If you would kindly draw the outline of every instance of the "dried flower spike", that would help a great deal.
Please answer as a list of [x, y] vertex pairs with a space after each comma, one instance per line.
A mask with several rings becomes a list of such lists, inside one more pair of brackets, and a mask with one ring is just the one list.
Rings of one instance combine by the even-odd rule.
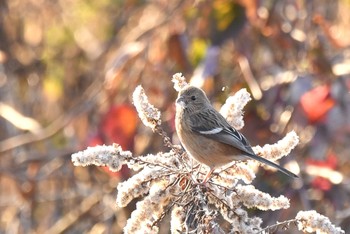
[[261, 146], [257, 146], [253, 147], [254, 152], [258, 155], [263, 155], [264, 158], [274, 161], [279, 159], [289, 154], [295, 147], [299, 142], [299, 138], [297, 134], [293, 131], [290, 131], [284, 138], [280, 140], [276, 143], [272, 145], [266, 144], [262, 147]]
[[118, 193], [116, 201], [118, 206], [120, 207], [124, 207], [128, 205], [131, 200], [147, 193], [148, 193], [149, 189], [150, 189], [148, 182], [153, 178], [152, 175], [156, 175], [159, 168], [151, 168], [147, 167], [132, 177], [125, 181], [118, 184], [117, 191], [118, 189]]
[[231, 96], [226, 100], [225, 104], [221, 107], [220, 112], [226, 119], [230, 125], [237, 129], [242, 129], [244, 125], [243, 116], [243, 109], [247, 103], [251, 100], [250, 94], [248, 93], [246, 89], [241, 89], [232, 96]]
[[313, 210], [309, 211], [299, 211], [296, 217], [297, 222], [298, 226], [298, 229], [302, 231], [312, 233], [314, 232], [322, 234], [329, 234], [327, 233], [338, 234], [345, 233], [340, 227], [336, 227], [332, 224], [328, 218], [320, 214]]
[[[290, 207], [289, 201], [286, 197], [282, 196], [282, 195], [276, 198], [272, 197], [267, 193], [262, 192], [251, 185], [237, 185], [235, 189], [236, 193], [240, 200], [246, 207], [251, 208], [257, 208], [261, 210], [273, 210], [286, 209]], [[232, 197], [235, 198], [235, 196]]]
[[133, 94], [133, 102], [135, 106], [139, 116], [145, 126], [151, 127], [154, 131], [157, 125], [158, 127], [161, 123], [160, 116], [161, 116], [160, 111], [151, 104], [150, 104], [146, 95], [143, 88], [141, 86], [137, 86]]
[[90, 165], [103, 166], [107, 166], [110, 170], [114, 172], [119, 171], [121, 167], [125, 162], [125, 157], [131, 157], [131, 152], [127, 151], [123, 151], [119, 145], [107, 146], [103, 145], [103, 146], [88, 147], [86, 150], [82, 151], [72, 154], [72, 161], [75, 166], [86, 166]]
[[152, 224], [159, 219], [163, 212], [165, 208], [170, 202], [173, 198], [168, 185], [174, 181], [174, 177], [170, 177], [168, 181], [164, 180], [153, 183], [150, 190], [149, 195], [141, 201], [136, 204], [136, 210], [132, 211], [131, 217], [124, 228], [124, 233], [158, 233], [158, 228]]
[[171, 215], [171, 233], [174, 234], [185, 233], [186, 230], [184, 225], [185, 219], [186, 214], [183, 206], [179, 206], [175, 205], [172, 210]]
[[182, 89], [188, 85], [188, 84], [185, 79], [185, 77], [181, 74], [183, 73], [177, 73], [173, 75], [172, 81], [174, 84], [174, 86], [175, 90], [179, 92]]

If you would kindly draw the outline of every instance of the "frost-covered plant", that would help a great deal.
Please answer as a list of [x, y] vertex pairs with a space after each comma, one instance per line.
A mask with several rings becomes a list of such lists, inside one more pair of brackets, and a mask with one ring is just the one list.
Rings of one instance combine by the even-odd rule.
[[[203, 178], [208, 169], [205, 165], [200, 166], [195, 164], [179, 145], [173, 145], [161, 127], [161, 113], [150, 103], [142, 87], [138, 86], [133, 95], [133, 102], [144, 125], [149, 127], [163, 137], [165, 145], [170, 148], [169, 152], [163, 152], [141, 156], [134, 156], [130, 151], [123, 151], [119, 145], [90, 147], [85, 150], [72, 155], [72, 161], [75, 166], [86, 166], [91, 164], [99, 166], [107, 166], [112, 171], [118, 171], [124, 163], [130, 168], [139, 172], [127, 180], [118, 185], [117, 205], [125, 208], [134, 198], [143, 197], [137, 204], [124, 229], [124, 233], [158, 233], [158, 224], [168, 212], [171, 217], [171, 233], [267, 233], [273, 229], [295, 223], [300, 230], [307, 232], [328, 233], [345, 233], [341, 229], [332, 225], [328, 218], [313, 211], [300, 211], [294, 219], [264, 228], [261, 227], [262, 220], [257, 217], [249, 217], [246, 208], [253, 208], [264, 210], [273, 210], [286, 209], [290, 207], [289, 199], [283, 196], [274, 197], [255, 188], [251, 183], [256, 177], [252, 166], [257, 165], [256, 161], [240, 162], [234, 162], [222, 169], [216, 174], [204, 185], [199, 183]], [[243, 115], [243, 108], [251, 98], [247, 90], [243, 89], [227, 99], [220, 112], [234, 128], [240, 129], [244, 126]], [[289, 154], [299, 141], [297, 134], [293, 130], [275, 144], [253, 147], [254, 153], [273, 161]], [[178, 73], [173, 76], [174, 88], [179, 91], [188, 85], [182, 75]], [[223, 219], [230, 225], [228, 229], [221, 226]]]

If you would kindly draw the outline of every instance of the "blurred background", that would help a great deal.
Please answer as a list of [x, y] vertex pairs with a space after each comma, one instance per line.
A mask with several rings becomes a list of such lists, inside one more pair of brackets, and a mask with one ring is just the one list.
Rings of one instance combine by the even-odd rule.
[[[124, 209], [118, 208], [115, 203], [117, 184], [133, 174], [126, 167], [116, 174], [94, 166], [82, 168], [72, 166], [70, 155], [89, 146], [116, 143], [138, 155], [169, 150], [162, 144], [162, 139], [140, 123], [131, 100], [132, 93], [137, 85], [142, 85], [152, 104], [161, 110], [163, 129], [177, 142], [174, 132], [174, 102], [176, 95], [171, 80], [173, 73], [182, 72], [186, 78], [204, 89], [215, 106], [219, 108], [228, 96], [242, 88], [247, 88], [253, 99], [245, 109], [245, 127], [241, 130], [254, 145], [273, 144], [294, 129], [300, 137], [300, 145], [279, 163], [285, 167], [300, 173], [301, 181], [292, 180], [277, 172], [260, 169], [254, 184], [258, 188], [275, 196], [284, 195], [291, 199], [291, 209], [263, 212], [251, 209], [251, 214], [260, 216], [264, 220], [263, 227], [294, 218], [298, 211], [313, 209], [326, 216], [335, 224], [350, 233], [350, 0], [331, 1], [289, 0], [194, 1], [178, 0], [171, 1], [103, 0], [99, 1], [73, 0], [2, 0], [0, 6], [0, 233], [120, 233], [136, 203]], [[161, 233], [168, 233], [168, 223], [164, 222]], [[299, 233], [292, 226], [284, 233]]]

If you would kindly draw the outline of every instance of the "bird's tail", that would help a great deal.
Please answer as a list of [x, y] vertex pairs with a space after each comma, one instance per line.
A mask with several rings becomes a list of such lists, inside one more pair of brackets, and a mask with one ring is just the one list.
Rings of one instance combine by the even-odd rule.
[[284, 168], [266, 159], [261, 157], [254, 154], [249, 154], [248, 156], [253, 159], [277, 169], [287, 175], [293, 178], [298, 178], [298, 176]]

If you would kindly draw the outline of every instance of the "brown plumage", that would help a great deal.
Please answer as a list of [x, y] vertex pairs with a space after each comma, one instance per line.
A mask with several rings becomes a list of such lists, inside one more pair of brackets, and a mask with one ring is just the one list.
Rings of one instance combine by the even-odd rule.
[[212, 173], [215, 169], [233, 161], [239, 160], [254, 159], [277, 169], [291, 177], [298, 178], [295, 174], [272, 162], [255, 154], [246, 138], [229, 124], [223, 116], [213, 108], [205, 94], [201, 89], [191, 86], [189, 86], [180, 91], [176, 103], [176, 131], [183, 146], [190, 155], [199, 162], [209, 166], [210, 170], [202, 183], [206, 183]]

